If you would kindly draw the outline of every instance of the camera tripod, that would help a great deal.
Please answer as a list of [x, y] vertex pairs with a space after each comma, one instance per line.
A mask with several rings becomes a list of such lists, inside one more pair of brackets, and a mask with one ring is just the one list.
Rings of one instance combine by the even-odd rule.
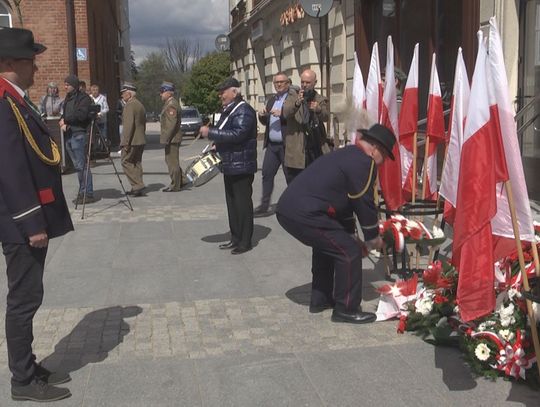
[[[93, 117], [91, 121], [89, 136], [84, 174], [84, 185], [87, 186], [90, 167], [90, 163], [92, 155], [92, 146], [94, 142], [94, 138], [97, 136], [104, 147], [106, 156], [113, 168], [127, 202], [127, 205], [123, 200], [119, 200], [131, 211], [133, 211], [133, 207], [130, 200], [114, 161], [110, 156], [110, 151], [108, 142], [101, 133], [96, 123], [96, 117]], [[87, 193], [86, 186], [82, 198], [82, 210], [81, 219], [84, 219]], [[75, 209], [77, 209], [79, 203], [77, 199], [75, 205]]]

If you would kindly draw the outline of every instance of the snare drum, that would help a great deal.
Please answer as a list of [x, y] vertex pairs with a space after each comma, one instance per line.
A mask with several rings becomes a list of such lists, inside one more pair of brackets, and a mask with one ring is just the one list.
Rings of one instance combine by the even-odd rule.
[[194, 186], [199, 186], [204, 184], [213, 178], [220, 172], [219, 166], [221, 160], [217, 154], [213, 151], [208, 151], [200, 157], [195, 159], [186, 169], [186, 174]]

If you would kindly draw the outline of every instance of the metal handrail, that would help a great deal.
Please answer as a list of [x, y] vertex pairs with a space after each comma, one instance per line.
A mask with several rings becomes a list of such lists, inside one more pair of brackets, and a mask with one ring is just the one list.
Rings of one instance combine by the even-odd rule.
[[532, 99], [515, 114], [514, 120], [517, 122], [525, 113], [531, 106], [534, 106], [534, 102], [538, 101], [537, 100], [537, 96], [532, 96]]
[[[517, 134], [519, 135], [532, 124], [540, 117], [540, 114], [536, 114], [536, 115], [527, 121], [517, 129]], [[534, 126], [534, 130], [536, 131], [540, 130]]]

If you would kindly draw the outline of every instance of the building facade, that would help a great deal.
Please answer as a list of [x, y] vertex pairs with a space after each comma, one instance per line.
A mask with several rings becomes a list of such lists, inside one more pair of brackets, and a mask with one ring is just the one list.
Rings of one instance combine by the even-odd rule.
[[[36, 104], [45, 93], [48, 82], [57, 82], [60, 92], [64, 96], [63, 80], [70, 73], [75, 74], [89, 85], [94, 82], [99, 85], [102, 93], [106, 94], [110, 106], [114, 107], [119, 97], [120, 83], [130, 76], [130, 53], [128, 0], [24, 0], [20, 2], [20, 14], [13, 0], [0, 0], [0, 26], [23, 27], [33, 31], [36, 41], [44, 44], [49, 49], [37, 58], [39, 69], [35, 76], [35, 84], [30, 90], [29, 96]], [[111, 112], [109, 119], [111, 135], [114, 137], [117, 130], [115, 114]]]
[[278, 70], [287, 73], [297, 85], [302, 69], [311, 68], [318, 74], [318, 92], [329, 97], [331, 114], [327, 130], [332, 137], [343, 140], [344, 128], [344, 114], [350, 101], [355, 51], [366, 80], [372, 46], [376, 41], [379, 45], [380, 63], [383, 70], [386, 63], [386, 37], [391, 34], [394, 44], [396, 68], [407, 74], [411, 60], [414, 44], [420, 43], [419, 79], [420, 85], [420, 116], [425, 118], [431, 54], [437, 53], [438, 70], [445, 102], [450, 103], [455, 62], [458, 47], [462, 46], [469, 77], [472, 77], [477, 48], [476, 31], [481, 29], [487, 32], [489, 18], [496, 15], [502, 37], [510, 94], [518, 111], [529, 104], [518, 125], [527, 125], [520, 131], [523, 159], [531, 196], [540, 200], [540, 185], [533, 181], [534, 173], [540, 169], [540, 105], [535, 98], [540, 86], [540, 0], [335, 0], [327, 17], [316, 18], [297, 12], [299, 1], [283, 0], [229, 0], [230, 14], [231, 71], [239, 80], [247, 100], [255, 107], [260, 107], [273, 92], [272, 77]]

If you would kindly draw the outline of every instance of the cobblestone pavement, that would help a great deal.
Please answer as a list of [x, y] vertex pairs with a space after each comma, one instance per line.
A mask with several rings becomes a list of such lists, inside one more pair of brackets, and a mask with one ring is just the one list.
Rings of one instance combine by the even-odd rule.
[[[268, 296], [243, 299], [194, 301], [185, 303], [145, 304], [129, 306], [115, 306], [101, 309], [81, 308], [40, 309], [34, 322], [34, 349], [39, 360], [47, 358], [48, 364], [55, 366], [66, 366], [101, 361], [113, 363], [123, 359], [173, 357], [183, 359], [200, 359], [219, 356], [239, 356], [269, 352], [274, 353], [309, 352], [344, 349], [354, 349], [379, 346], [382, 340], [388, 345], [413, 343], [418, 340], [410, 335], [395, 335], [395, 321], [375, 324], [368, 330], [359, 331], [358, 327], [345, 324], [335, 324], [330, 321], [330, 310], [316, 315], [309, 314], [305, 306], [299, 305], [279, 296]], [[5, 367], [7, 360], [4, 337], [0, 341], [0, 367]], [[0, 324], [4, 323], [3, 315]]]
[[192, 220], [215, 220], [226, 217], [226, 210], [222, 204], [208, 205], [199, 205], [196, 207], [182, 207], [178, 205], [160, 205], [145, 207], [140, 207], [133, 211], [129, 210], [125, 203], [117, 203], [113, 204], [107, 204], [95, 205], [85, 208], [85, 212], [84, 219], [81, 219], [82, 212], [82, 208], [80, 207], [71, 211], [72, 218], [75, 225], [113, 223], [166, 222]]

